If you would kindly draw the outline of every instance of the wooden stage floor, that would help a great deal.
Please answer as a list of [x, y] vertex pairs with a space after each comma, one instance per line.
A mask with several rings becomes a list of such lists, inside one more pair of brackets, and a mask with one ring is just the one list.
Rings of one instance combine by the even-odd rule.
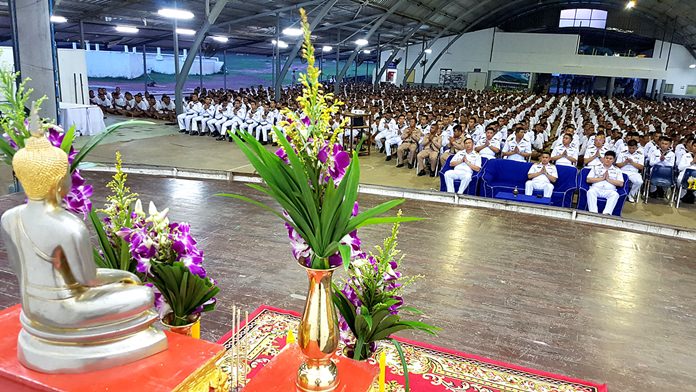
[[[696, 387], [696, 334], [696, 265], [693, 260], [696, 243], [535, 216], [414, 201], [403, 204], [404, 213], [429, 219], [401, 226], [400, 247], [407, 255], [402, 268], [404, 272], [426, 276], [406, 292], [409, 303], [425, 311], [425, 320], [444, 329], [438, 337], [406, 334], [406, 337], [507, 362], [608, 384], [610, 391], [691, 391]], [[261, 304], [301, 311], [306, 285], [304, 273], [292, 263], [284, 226], [271, 214], [247, 204], [212, 196], [218, 192], [252, 192], [242, 184], [129, 175], [131, 190], [140, 194], [145, 204], [152, 199], [159, 208], [170, 207], [170, 219], [191, 222], [192, 230], [206, 253], [207, 269], [222, 287], [217, 311], [202, 318], [203, 337], [214, 341], [230, 329], [232, 305], [236, 303], [250, 312]], [[19, 302], [18, 287], [3, 250], [0, 256], [0, 308]], [[86, 177], [95, 187], [95, 208], [103, 205], [109, 173], [87, 173]], [[366, 228], [359, 232], [365, 246], [373, 247], [389, 232], [389, 226]], [[17, 195], [0, 198], [1, 212], [23, 201], [23, 197]], [[361, 205], [372, 206], [384, 199], [377, 196], [360, 195]]]

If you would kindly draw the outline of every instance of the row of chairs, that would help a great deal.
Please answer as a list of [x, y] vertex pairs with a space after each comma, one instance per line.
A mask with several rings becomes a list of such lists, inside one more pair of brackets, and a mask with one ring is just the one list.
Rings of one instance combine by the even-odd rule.
[[[498, 159], [489, 160], [482, 157], [482, 166], [480, 171], [473, 174], [471, 182], [464, 194], [492, 198], [499, 192], [512, 192], [516, 187], [519, 192], [524, 192], [528, 172], [533, 163]], [[558, 179], [554, 184], [554, 191], [551, 198], [551, 205], [559, 207], [572, 208], [574, 197], [577, 191], [578, 195], [576, 209], [581, 210], [587, 210], [587, 192], [591, 186], [586, 181], [590, 168], [584, 168], [579, 171], [575, 167], [557, 165]], [[624, 174], [624, 186], [618, 189], [619, 199], [613, 212], [614, 216], [620, 216], [630, 188], [628, 177]], [[446, 191], [444, 173], [452, 168], [449, 163], [453, 157], [449, 157], [445, 164], [439, 172], [440, 178], [440, 191]], [[598, 209], [601, 211], [606, 203], [606, 199], [598, 198]], [[458, 181], [455, 181], [455, 189], [458, 185]]]
[[648, 173], [643, 191], [644, 202], [647, 203], [649, 198], [649, 192], [652, 185], [659, 187], [666, 188], [668, 194], [667, 198], [672, 206], [676, 203], [676, 208], [679, 208], [681, 199], [680, 196], [682, 189], [688, 188], [688, 179], [691, 177], [696, 177], [696, 170], [692, 169], [687, 169], [682, 181], [678, 181], [679, 171], [677, 167], [663, 166], [645, 167], [645, 172]]

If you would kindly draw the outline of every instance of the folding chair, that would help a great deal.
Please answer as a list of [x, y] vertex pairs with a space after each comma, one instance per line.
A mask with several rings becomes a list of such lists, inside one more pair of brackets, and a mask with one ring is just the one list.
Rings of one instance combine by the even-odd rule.
[[677, 184], [677, 188], [675, 192], [676, 196], [676, 208], [678, 209], [680, 205], [681, 199], [680, 194], [681, 196], [681, 190], [684, 188], [688, 187], [688, 181], [690, 177], [696, 177], [696, 169], [687, 169], [684, 174], [682, 181]]
[[676, 183], [674, 173], [673, 167], [659, 165], [651, 168], [646, 188], [644, 203], [648, 203], [650, 189], [652, 185], [659, 187], [667, 187], [671, 192], [668, 198], [670, 206], [673, 205], [674, 193]]

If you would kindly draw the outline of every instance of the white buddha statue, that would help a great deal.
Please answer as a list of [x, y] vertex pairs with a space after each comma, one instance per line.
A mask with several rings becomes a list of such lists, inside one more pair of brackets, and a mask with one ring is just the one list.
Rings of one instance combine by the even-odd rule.
[[143, 358], [166, 349], [167, 342], [165, 334], [151, 325], [158, 319], [153, 309], [154, 297], [151, 288], [143, 286], [137, 276], [127, 271], [96, 268], [87, 228], [82, 220], [61, 208], [61, 201], [70, 188], [70, 175], [67, 155], [62, 150], [51, 145], [40, 130], [36, 121], [38, 117], [33, 113], [32, 118], [33, 136], [26, 141], [26, 146], [14, 155], [13, 168], [26, 193], [29, 202], [5, 212], [1, 219], [2, 234], [8, 256], [19, 279], [22, 301], [21, 323], [23, 327], [18, 337], [18, 357], [21, 363], [34, 370], [49, 373], [76, 373], [116, 366]]

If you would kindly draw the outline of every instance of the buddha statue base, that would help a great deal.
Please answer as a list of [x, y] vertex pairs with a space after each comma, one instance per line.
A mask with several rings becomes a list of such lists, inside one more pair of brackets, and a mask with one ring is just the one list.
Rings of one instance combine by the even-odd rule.
[[146, 311], [132, 319], [113, 324], [97, 327], [66, 330], [62, 329], [49, 332], [45, 329], [35, 329], [22, 311], [20, 321], [23, 328], [19, 333], [17, 349], [19, 362], [28, 368], [44, 373], [80, 373], [109, 368], [136, 361], [167, 349], [168, 345], [166, 335], [152, 325], [159, 318], [154, 311]]

